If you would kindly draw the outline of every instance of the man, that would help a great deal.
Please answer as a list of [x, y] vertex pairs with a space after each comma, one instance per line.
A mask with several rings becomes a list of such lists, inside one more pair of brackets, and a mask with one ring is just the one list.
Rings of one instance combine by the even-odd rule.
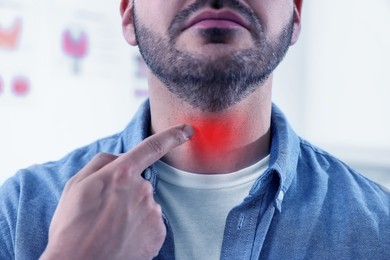
[[132, 45], [138, 45], [149, 68], [149, 86], [150, 98], [123, 132], [101, 140], [73, 152], [60, 161], [32, 167], [20, 172], [2, 187], [0, 210], [0, 259], [152, 259], [308, 259], [390, 259], [390, 195], [382, 187], [366, 179], [333, 157], [298, 137], [291, 129], [278, 108], [271, 103], [272, 72], [282, 59], [290, 45], [295, 43], [299, 36], [301, 21], [302, 0], [125, 0], [121, 1], [124, 37]]

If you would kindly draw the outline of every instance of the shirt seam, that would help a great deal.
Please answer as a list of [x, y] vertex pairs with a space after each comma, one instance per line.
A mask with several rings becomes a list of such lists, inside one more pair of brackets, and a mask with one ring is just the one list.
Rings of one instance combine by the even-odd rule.
[[364, 175], [355, 170], [345, 163], [329, 153], [324, 151], [321, 149], [312, 145], [305, 140], [301, 138], [301, 145], [304, 146], [309, 149], [316, 154], [320, 155], [328, 159], [334, 160], [342, 165], [347, 169], [349, 170], [349, 172], [363, 178], [371, 184], [381, 189], [389, 192], [387, 188], [381, 185], [370, 179]]

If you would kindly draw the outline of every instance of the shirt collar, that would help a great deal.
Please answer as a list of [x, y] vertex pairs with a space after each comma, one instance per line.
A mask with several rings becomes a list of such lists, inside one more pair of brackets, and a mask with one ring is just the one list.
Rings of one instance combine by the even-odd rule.
[[149, 100], [146, 100], [139, 108], [131, 121], [124, 130], [121, 135], [121, 140], [123, 149], [123, 153], [128, 151], [132, 149], [150, 135], [150, 124], [151, 120]]
[[[120, 139], [121, 137], [122, 146], [123, 148], [122, 153], [129, 151], [149, 136], [151, 127], [150, 124], [151, 122], [150, 105], [148, 98], [139, 108], [131, 121], [122, 133]], [[143, 172], [142, 176], [151, 183], [156, 192], [157, 180], [157, 172], [156, 168], [153, 164]]]
[[[271, 132], [272, 136], [270, 158], [269, 168], [267, 172], [272, 173], [277, 173], [279, 180], [278, 192], [276, 192], [275, 201], [276, 206], [279, 212], [285, 195], [295, 175], [298, 162], [300, 138], [299, 138], [292, 129], [283, 113], [281, 111], [274, 103], [272, 107], [271, 124]], [[129, 151], [143, 140], [149, 136], [150, 130], [150, 121], [151, 121], [149, 100], [146, 100], [139, 108], [133, 119], [122, 133], [121, 137], [123, 152]], [[153, 165], [148, 171], [149, 180], [153, 184], [154, 188], [157, 180], [155, 167]]]
[[272, 107], [271, 124], [271, 131], [272, 135], [269, 170], [271, 172], [277, 173], [279, 178], [279, 187], [275, 197], [275, 203], [278, 210], [281, 211], [281, 207], [284, 197], [296, 174], [296, 167], [297, 169], [300, 147], [300, 140], [299, 138], [292, 129], [283, 113], [281, 111], [274, 103]]

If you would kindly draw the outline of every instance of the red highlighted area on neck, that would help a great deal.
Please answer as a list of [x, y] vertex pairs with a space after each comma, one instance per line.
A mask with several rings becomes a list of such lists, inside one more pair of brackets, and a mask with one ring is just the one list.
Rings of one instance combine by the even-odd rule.
[[211, 157], [220, 156], [224, 154], [224, 153], [228, 153], [231, 148], [231, 145], [236, 143], [237, 135], [235, 135], [232, 127], [218, 120], [206, 120], [208, 121], [197, 122], [192, 124], [194, 131], [194, 135], [191, 141], [191, 147], [196, 154], [202, 157]]

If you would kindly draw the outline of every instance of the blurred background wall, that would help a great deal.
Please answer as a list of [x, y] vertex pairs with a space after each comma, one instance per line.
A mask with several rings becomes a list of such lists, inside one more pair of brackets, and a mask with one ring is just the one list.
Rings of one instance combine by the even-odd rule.
[[[102, 137], [121, 131], [127, 124], [139, 105], [147, 98], [147, 85], [145, 77], [145, 67], [136, 48], [128, 46], [122, 36], [118, 1], [88, 0], [0, 0], [0, 184], [19, 169], [34, 164], [58, 159], [74, 149]], [[361, 0], [312, 0], [304, 2], [302, 35], [299, 42], [293, 47], [275, 74], [274, 101], [287, 115], [294, 129], [303, 137], [332, 153], [366, 175], [390, 188], [390, 38], [390, 0], [372, 0], [369, 5]]]

